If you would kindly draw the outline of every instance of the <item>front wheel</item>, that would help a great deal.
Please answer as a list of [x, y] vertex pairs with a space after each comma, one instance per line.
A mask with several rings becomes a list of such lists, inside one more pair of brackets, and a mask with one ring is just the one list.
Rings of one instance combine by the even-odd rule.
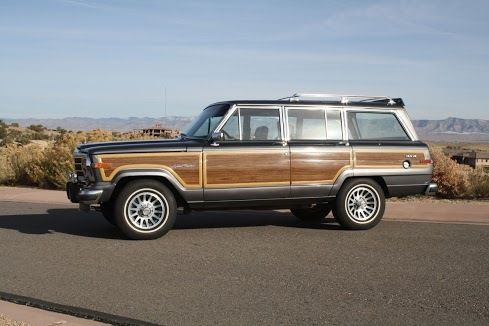
[[130, 182], [119, 193], [115, 202], [114, 209], [114, 216], [117, 225], [120, 229], [128, 238], [138, 240], [143, 240], [159, 238], [168, 232], [172, 227], [175, 221], [177, 204], [174, 195], [165, 185], [158, 181], [150, 179], [143, 179]]
[[108, 222], [113, 225], [116, 226], [116, 224], [114, 216], [114, 208], [112, 203], [110, 202], [106, 203], [101, 203], [100, 206], [100, 210], [104, 217], [107, 221]]
[[334, 211], [335, 218], [340, 225], [348, 229], [361, 230], [370, 229], [379, 223], [383, 216], [385, 208], [385, 198], [383, 190], [378, 183], [371, 179], [361, 178], [363, 179], [351, 179], [345, 182], [337, 196]]

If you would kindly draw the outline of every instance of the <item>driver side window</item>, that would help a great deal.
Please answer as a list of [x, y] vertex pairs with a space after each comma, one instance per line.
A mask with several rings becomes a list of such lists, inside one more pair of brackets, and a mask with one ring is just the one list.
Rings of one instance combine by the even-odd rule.
[[236, 141], [240, 140], [245, 141], [266, 141], [282, 139], [280, 121], [280, 114], [279, 109], [272, 108], [268, 109], [248, 108], [239, 108], [228, 120], [221, 130], [225, 141]]
[[236, 110], [233, 114], [228, 120], [221, 130], [223, 134], [223, 140], [225, 141], [240, 140], [239, 119], [238, 114], [238, 110]]

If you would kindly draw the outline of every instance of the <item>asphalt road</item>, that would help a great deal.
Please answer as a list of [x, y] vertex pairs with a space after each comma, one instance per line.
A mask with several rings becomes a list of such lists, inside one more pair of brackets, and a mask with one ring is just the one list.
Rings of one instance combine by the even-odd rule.
[[240, 324], [379, 324], [489, 324], [489, 225], [473, 225], [391, 222], [386, 220], [370, 231], [343, 231], [333, 224], [310, 226], [303, 224], [287, 213], [269, 212], [210, 212], [179, 216], [175, 229], [162, 238], [154, 241], [127, 241], [97, 213], [83, 214], [69, 206], [58, 205], [0, 202], [0, 291], [162, 324], [175, 325], [184, 324], [221, 325]]

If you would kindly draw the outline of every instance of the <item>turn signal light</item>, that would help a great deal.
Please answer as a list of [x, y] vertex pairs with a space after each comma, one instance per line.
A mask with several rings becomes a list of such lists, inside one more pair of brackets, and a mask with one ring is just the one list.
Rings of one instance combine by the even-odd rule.
[[102, 162], [98, 162], [94, 164], [94, 168], [101, 169], [107, 169], [112, 168], [112, 163]]
[[424, 159], [426, 160], [420, 160], [420, 163], [423, 164], [433, 164], [433, 160], [429, 159]]

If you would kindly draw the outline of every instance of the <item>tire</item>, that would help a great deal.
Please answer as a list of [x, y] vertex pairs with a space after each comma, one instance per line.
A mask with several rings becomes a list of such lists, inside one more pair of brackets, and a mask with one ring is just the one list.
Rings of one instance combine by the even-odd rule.
[[364, 178], [352, 179], [348, 180], [344, 183], [337, 196], [333, 213], [338, 223], [344, 228], [354, 230], [364, 230], [372, 228], [379, 223], [383, 216], [385, 208], [385, 196], [383, 190], [378, 183], [371, 179]]
[[114, 213], [115, 221], [118, 227], [128, 238], [136, 240], [146, 240], [159, 238], [168, 232], [172, 227], [175, 221], [177, 212], [177, 204], [174, 196], [171, 190], [159, 181], [147, 179], [133, 181], [129, 183], [119, 192], [114, 205]]
[[331, 207], [329, 205], [320, 204], [309, 207], [305, 207], [295, 208], [290, 209], [291, 213], [296, 217], [301, 220], [307, 222], [318, 222], [325, 218], [329, 213], [331, 211]]
[[100, 204], [100, 211], [103, 215], [106, 220], [111, 224], [117, 227], [114, 215], [114, 211], [113, 204], [112, 202], [106, 202], [108, 203], [104, 203]]

